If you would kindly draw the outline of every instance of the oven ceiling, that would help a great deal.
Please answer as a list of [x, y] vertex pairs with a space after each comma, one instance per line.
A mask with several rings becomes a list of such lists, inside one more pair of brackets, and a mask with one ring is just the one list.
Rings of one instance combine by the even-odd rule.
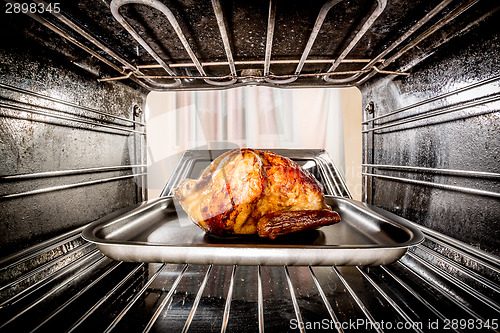
[[397, 0], [270, 1], [215, 0], [209, 1], [179, 0], [89, 0], [61, 2], [61, 12], [23, 15], [10, 15], [11, 24], [46, 45], [61, 52], [93, 73], [99, 81], [131, 80], [151, 90], [225, 88], [248, 84], [260, 84], [285, 87], [302, 86], [321, 86], [332, 87], [360, 85], [373, 76], [394, 75], [404, 78], [412, 72], [412, 59], [424, 53], [432, 53], [438, 42], [461, 33], [472, 26], [470, 22], [481, 22], [481, 17], [496, 10], [492, 1], [471, 0], [467, 1], [407, 1]]

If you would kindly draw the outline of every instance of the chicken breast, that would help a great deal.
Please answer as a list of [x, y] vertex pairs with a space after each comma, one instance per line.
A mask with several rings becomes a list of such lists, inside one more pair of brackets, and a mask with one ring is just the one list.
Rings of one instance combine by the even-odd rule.
[[325, 203], [322, 187], [314, 177], [290, 159], [271, 152], [246, 148], [232, 150], [221, 155], [210, 164], [198, 180], [185, 179], [174, 191], [174, 195], [194, 223], [210, 233], [218, 235], [241, 235], [258, 234], [262, 237], [273, 238], [283, 234], [315, 228], [340, 221], [340, 216]]

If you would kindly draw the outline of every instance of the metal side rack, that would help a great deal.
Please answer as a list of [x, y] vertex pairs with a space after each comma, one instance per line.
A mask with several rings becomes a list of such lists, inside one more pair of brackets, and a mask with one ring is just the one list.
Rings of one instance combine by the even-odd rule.
[[[401, 260], [385, 266], [368, 267], [236, 266], [131, 263], [112, 261], [101, 254], [93, 244], [87, 243], [80, 237], [81, 228], [4, 259], [0, 264], [0, 331], [114, 331], [151, 332], [158, 331], [181, 332], [307, 332], [325, 330], [343, 332], [359, 330], [372, 332], [403, 331], [423, 332], [448, 329], [459, 332], [479, 328], [498, 332], [500, 312], [500, 259], [435, 231], [421, 227], [426, 236], [425, 242], [411, 248]], [[334, 169], [315, 166], [311, 171], [322, 180], [327, 194], [349, 196], [349, 192]], [[196, 163], [180, 163], [193, 172], [197, 169]], [[190, 174], [179, 167], [178, 173]]]

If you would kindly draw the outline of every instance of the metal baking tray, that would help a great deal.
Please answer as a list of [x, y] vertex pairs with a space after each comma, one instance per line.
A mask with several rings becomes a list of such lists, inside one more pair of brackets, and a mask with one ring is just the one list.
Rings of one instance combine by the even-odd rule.
[[415, 245], [423, 240], [423, 234], [408, 221], [387, 211], [347, 198], [330, 196], [326, 196], [327, 203], [340, 214], [341, 219], [339, 223], [311, 231], [304, 231], [282, 236], [274, 240], [263, 239], [256, 236], [228, 237], [216, 237], [208, 234], [191, 222], [176, 200], [171, 197], [161, 197], [145, 203], [122, 215], [105, 218], [91, 224], [81, 233], [86, 240], [96, 243], [100, 251], [110, 258], [122, 261], [233, 265], [380, 265], [394, 262], [404, 255], [408, 247]]

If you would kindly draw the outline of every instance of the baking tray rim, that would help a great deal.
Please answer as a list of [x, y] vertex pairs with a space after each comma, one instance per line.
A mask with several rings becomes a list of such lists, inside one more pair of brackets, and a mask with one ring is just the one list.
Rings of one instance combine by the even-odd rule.
[[[174, 250], [166, 259], [162, 247], [152, 247], [148, 253], [142, 255], [130, 254], [130, 249], [138, 245], [124, 245], [98, 244], [96, 245], [103, 254], [112, 259], [127, 262], [172, 263], [198, 264], [205, 265], [229, 265], [252, 266], [258, 265], [269, 266], [366, 266], [387, 265], [400, 259], [406, 252], [408, 248], [385, 248], [376, 249], [362, 248], [345, 250], [339, 249], [318, 249], [308, 248], [304, 249], [296, 248], [288, 249], [284, 248], [271, 250], [267, 248], [234, 248], [230, 257], [218, 248], [206, 248], [204, 255], [190, 254], [189, 247], [169, 247]], [[324, 255], [318, 255], [319, 250]]]

